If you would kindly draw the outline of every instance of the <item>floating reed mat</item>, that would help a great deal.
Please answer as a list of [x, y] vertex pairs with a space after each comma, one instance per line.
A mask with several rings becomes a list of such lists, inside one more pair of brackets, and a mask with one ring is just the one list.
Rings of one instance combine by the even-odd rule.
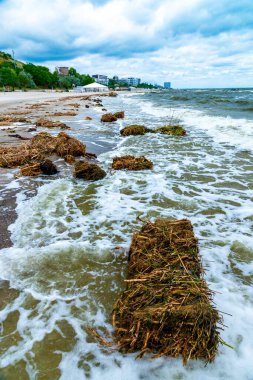
[[165, 219], [161, 219], [153, 223], [149, 222], [143, 226], [140, 232], [134, 233], [129, 253], [129, 261], [127, 287], [116, 303], [113, 312], [113, 323], [115, 330], [115, 340], [120, 350], [125, 353], [139, 352], [137, 357], [141, 358], [146, 353], [153, 353], [155, 358], [166, 356], [176, 357], [182, 356], [184, 365], [191, 359], [202, 359], [208, 362], [213, 361], [217, 352], [218, 343], [223, 341], [219, 338], [218, 324], [223, 324], [218, 312], [212, 304], [212, 294], [203, 278], [203, 271], [198, 252], [198, 242], [194, 235], [191, 222], [187, 220], [174, 221]]

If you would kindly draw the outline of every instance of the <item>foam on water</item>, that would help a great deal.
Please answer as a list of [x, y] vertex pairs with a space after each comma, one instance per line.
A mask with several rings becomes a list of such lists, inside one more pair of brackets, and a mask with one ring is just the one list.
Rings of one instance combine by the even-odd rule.
[[[211, 117], [194, 111], [184, 117], [184, 123], [190, 134], [181, 139], [160, 135], [148, 134], [144, 136], [121, 138], [118, 133], [123, 124], [114, 124], [111, 128], [117, 148], [98, 157], [104, 169], [110, 167], [113, 157], [128, 154], [144, 155], [154, 162], [154, 170], [144, 172], [131, 172], [119, 171], [111, 172], [101, 181], [90, 183], [68, 179], [59, 179], [41, 185], [35, 197], [28, 199], [21, 193], [18, 199], [17, 220], [11, 227], [13, 247], [0, 251], [0, 277], [19, 291], [0, 312], [5, 349], [1, 359], [1, 368], [10, 367], [24, 361], [26, 370], [31, 380], [44, 373], [46, 379], [120, 379], [124, 380], [163, 379], [211, 380], [216, 379], [253, 380], [252, 343], [253, 339], [252, 270], [252, 223], [253, 217], [252, 154], [234, 148], [235, 141], [230, 140], [226, 147], [221, 140], [214, 140], [210, 130], [215, 127], [216, 120], [209, 129], [204, 127]], [[214, 300], [217, 308], [224, 312], [225, 330], [221, 332], [222, 339], [235, 348], [221, 346], [215, 362], [206, 367], [201, 361], [191, 362], [184, 368], [180, 359], [162, 358], [153, 362], [149, 357], [137, 362], [134, 355], [124, 355], [115, 351], [110, 354], [88, 336], [85, 327], [91, 325], [100, 328], [104, 326], [111, 332], [110, 314], [114, 302], [124, 287], [124, 277], [127, 264], [127, 252], [133, 231], [139, 228], [138, 216], [144, 219], [160, 217], [191, 219], [200, 244], [200, 250], [204, 265], [207, 269], [206, 278], [211, 289], [217, 291]], [[106, 108], [126, 110], [126, 123], [141, 122], [150, 126], [160, 125], [170, 114], [168, 109], [162, 110], [150, 103], [127, 96], [105, 100]], [[17, 322], [8, 333], [16, 336], [15, 340], [8, 342], [6, 335], [6, 322], [10, 316], [15, 316]], [[47, 366], [53, 371], [45, 375]], [[100, 128], [106, 133], [107, 125]]]

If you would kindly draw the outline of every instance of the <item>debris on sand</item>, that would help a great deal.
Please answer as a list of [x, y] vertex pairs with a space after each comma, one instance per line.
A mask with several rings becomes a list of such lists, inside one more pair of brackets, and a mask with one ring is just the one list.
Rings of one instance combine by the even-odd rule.
[[97, 164], [86, 162], [88, 161], [78, 161], [75, 165], [75, 177], [77, 178], [81, 178], [85, 180], [93, 180], [93, 181], [102, 179], [106, 176], [106, 172], [102, 169]]
[[124, 111], [121, 111], [117, 112], [113, 114], [117, 119], [121, 119], [125, 117], [125, 112]]
[[64, 158], [70, 155], [74, 157], [84, 156], [86, 151], [86, 146], [78, 140], [69, 136], [64, 132], [59, 133], [57, 137], [55, 137], [50, 134], [46, 132], [41, 132], [33, 137], [29, 142], [22, 145], [16, 146], [18, 147], [8, 146], [0, 147], [0, 167], [11, 168], [42, 161], [48, 156], [54, 154]]
[[92, 120], [92, 117], [88, 116], [87, 117], [86, 115], [85, 120]]
[[113, 122], [117, 121], [117, 117], [115, 116], [111, 113], [108, 113], [101, 116], [101, 122]]
[[55, 117], [54, 116], [60, 117], [63, 116], [76, 116], [77, 114], [77, 112], [71, 111], [67, 111], [65, 112], [56, 112], [50, 115], [51, 116]]
[[142, 125], [130, 125], [128, 126], [127, 126], [122, 129], [121, 129], [120, 133], [122, 136], [137, 135], [143, 135], [149, 132], [153, 132], [153, 131], [149, 129]]
[[41, 118], [37, 120], [35, 124], [36, 124], [37, 127], [51, 128], [66, 129], [72, 129], [64, 123], [58, 121], [54, 121], [46, 119]]
[[79, 108], [80, 106], [80, 104], [78, 103], [69, 103], [71, 104], [66, 104], [66, 106], [71, 106], [72, 107]]
[[157, 129], [154, 131], [157, 133], [165, 134], [175, 136], [182, 136], [186, 135], [186, 130], [181, 126], [175, 125], [166, 125], [168, 126], [164, 126]]
[[125, 169], [130, 170], [143, 170], [152, 169], [153, 165], [152, 161], [149, 160], [143, 156], [139, 157], [131, 156], [132, 155], [127, 155], [125, 156], [119, 157], [115, 157], [113, 158], [112, 169], [119, 170]]
[[182, 357], [184, 365], [191, 359], [201, 359], [211, 363], [215, 357], [220, 340], [217, 324], [222, 324], [221, 318], [212, 304], [212, 294], [203, 278], [203, 271], [198, 252], [198, 244], [193, 232], [193, 228], [190, 220], [180, 220], [174, 221], [166, 219], [160, 219], [153, 223], [149, 222], [143, 226], [141, 230], [134, 234], [129, 253], [129, 259], [128, 276], [126, 281], [127, 287], [114, 306], [113, 315], [113, 324], [115, 328], [115, 340], [120, 350], [125, 353], [140, 351], [137, 357], [141, 358], [146, 353], [153, 353], [155, 358], [163, 356]]
[[21, 175], [26, 176], [37, 176], [42, 174], [49, 175], [53, 175], [57, 173], [58, 171], [55, 164], [50, 160], [49, 161], [48, 159], [41, 162], [37, 162], [25, 165], [20, 170]]
[[26, 176], [37, 176], [41, 174], [42, 174], [42, 172], [40, 167], [40, 163], [33, 163], [26, 165], [20, 169], [20, 171], [21, 175]]
[[12, 137], [17, 138], [21, 140], [30, 140], [30, 138], [22, 136], [18, 134], [8, 134], [9, 137]]
[[12, 115], [0, 115], [0, 122], [3, 123], [7, 122], [8, 123], [14, 123], [18, 122], [23, 123], [30, 123], [30, 120], [26, 119], [28, 118], [20, 117], [15, 117], [17, 116], [13, 117]]
[[75, 157], [71, 155], [66, 155], [64, 158], [65, 162], [66, 162], [71, 165], [75, 163]]
[[108, 95], [110, 97], [116, 97], [119, 95], [115, 92], [109, 92]]

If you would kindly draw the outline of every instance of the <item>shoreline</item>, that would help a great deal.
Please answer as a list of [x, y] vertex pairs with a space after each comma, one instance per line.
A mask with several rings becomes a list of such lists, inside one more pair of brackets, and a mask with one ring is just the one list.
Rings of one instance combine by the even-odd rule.
[[[71, 101], [82, 101], [80, 109], [83, 110], [88, 106], [87, 110], [89, 114], [94, 112], [96, 104], [92, 101], [93, 97], [100, 97], [102, 93], [71, 93], [67, 92], [61, 93], [30, 92], [10, 93], [0, 94], [0, 115], [7, 115], [15, 117], [21, 116], [30, 120], [26, 123], [6, 123], [6, 126], [0, 124], [0, 146], [17, 146], [26, 142], [19, 138], [15, 138], [15, 133], [24, 138], [29, 139], [39, 132], [46, 131], [53, 134], [61, 132], [63, 130], [55, 128], [51, 129], [43, 128], [37, 128], [35, 132], [28, 129], [34, 128], [34, 123], [36, 119], [43, 118], [47, 118], [53, 121], [62, 121], [71, 127], [71, 121], [65, 119], [65, 117], [50, 116], [50, 114], [68, 112], [70, 107], [67, 107], [66, 102], [72, 104]], [[13, 172], [17, 169], [10, 169], [0, 168], [0, 208], [1, 212], [0, 227], [0, 249], [12, 247], [12, 243], [10, 237], [9, 226], [15, 222], [17, 216], [16, 211], [16, 197], [21, 189], [6, 189], [6, 186], [12, 182], [13, 178], [9, 178], [8, 174]], [[112, 149], [114, 144], [97, 145], [93, 136], [84, 141], [88, 152], [98, 155]], [[70, 106], [72, 110], [74, 107], [77, 117], [80, 111], [78, 107]], [[61, 163], [62, 168], [66, 171], [66, 163]], [[39, 185], [29, 177], [37, 189]], [[75, 130], [72, 128], [66, 132], [71, 135], [71, 132]], [[13, 137], [11, 134], [14, 130]], [[7, 174], [5, 178], [4, 174]]]

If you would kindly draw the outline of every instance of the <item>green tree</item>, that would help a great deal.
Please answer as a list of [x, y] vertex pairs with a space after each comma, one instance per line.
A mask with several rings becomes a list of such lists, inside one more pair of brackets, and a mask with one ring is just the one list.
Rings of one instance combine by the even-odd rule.
[[34, 82], [31, 74], [26, 72], [23, 70], [24, 71], [20, 71], [20, 73], [18, 75], [18, 79], [20, 87], [25, 89], [26, 88], [35, 88], [36, 86]]
[[4, 67], [0, 69], [0, 84], [3, 86], [9, 86], [13, 88], [13, 90], [16, 88], [14, 87], [19, 85], [18, 78], [18, 77], [15, 71], [16, 70], [6, 67]]
[[23, 68], [26, 72], [31, 74], [36, 85], [36, 86], [47, 87], [51, 87], [53, 80], [53, 75], [48, 68], [43, 66], [31, 64], [32, 63], [28, 63], [23, 66]]
[[91, 75], [86, 74], [82, 74], [81, 76], [80, 85], [84, 86], [95, 82], [95, 79], [90, 76]]

